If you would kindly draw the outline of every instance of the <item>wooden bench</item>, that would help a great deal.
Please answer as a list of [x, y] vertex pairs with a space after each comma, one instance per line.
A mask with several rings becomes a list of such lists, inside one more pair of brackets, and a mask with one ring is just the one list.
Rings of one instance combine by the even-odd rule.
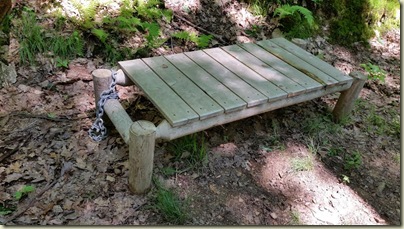
[[[170, 55], [124, 61], [118, 63], [121, 70], [117, 73], [117, 84], [124, 85], [130, 85], [135, 84], [155, 106], [165, 119], [156, 127], [152, 122], [141, 120], [133, 122], [121, 105], [118, 100], [107, 100], [104, 109], [108, 116], [124, 140], [129, 146], [129, 186], [131, 191], [138, 194], [147, 192], [151, 183], [155, 141], [164, 141], [171, 140], [206, 129], [298, 103], [314, 99], [331, 93], [342, 92], [333, 113], [337, 121], [350, 113], [354, 102], [363, 86], [366, 78], [361, 73], [351, 73], [349, 77], [329, 64], [323, 61], [283, 38], [277, 38], [254, 43], [248, 43]], [[93, 72], [95, 95], [97, 102], [102, 91], [108, 88], [111, 81], [111, 70], [99, 69]]]

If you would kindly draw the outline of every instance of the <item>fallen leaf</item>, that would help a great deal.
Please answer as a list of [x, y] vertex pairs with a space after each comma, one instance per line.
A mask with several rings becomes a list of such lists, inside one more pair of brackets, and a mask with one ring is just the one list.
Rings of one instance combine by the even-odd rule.
[[4, 179], [5, 184], [6, 183], [9, 183], [13, 181], [15, 181], [21, 178], [22, 176], [23, 178], [23, 175], [18, 173], [13, 173], [9, 175]]

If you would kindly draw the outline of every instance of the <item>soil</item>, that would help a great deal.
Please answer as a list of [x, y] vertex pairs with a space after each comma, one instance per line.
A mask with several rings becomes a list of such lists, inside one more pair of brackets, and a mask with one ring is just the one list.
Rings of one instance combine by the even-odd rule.
[[[394, 119], [400, 117], [400, 31], [392, 30], [381, 37], [370, 41], [370, 49], [358, 44], [350, 49], [330, 44], [320, 37], [309, 39], [307, 50], [317, 55], [321, 51], [325, 60], [346, 74], [353, 71], [363, 71], [359, 64], [372, 62], [386, 71], [385, 83], [370, 80], [366, 83], [348, 124], [337, 125], [330, 121], [330, 114], [338, 98], [338, 93], [203, 131], [197, 136], [203, 136], [207, 149], [207, 160], [198, 167], [168, 175], [164, 168], [188, 169], [186, 160], [173, 160], [173, 152], [169, 151], [171, 143], [156, 144], [154, 176], [164, 187], [173, 189], [186, 204], [187, 225], [401, 225], [400, 130], [394, 132]], [[128, 147], [112, 127], [108, 139], [98, 142], [91, 141], [87, 132], [95, 118], [95, 108], [91, 70], [110, 66], [99, 58], [78, 58], [71, 62], [67, 70], [48, 74], [45, 65], [34, 67], [17, 67], [18, 79], [16, 83], [0, 89], [0, 146], [1, 150], [0, 173], [0, 204], [14, 210], [11, 214], [0, 216], [0, 222], [9, 225], [172, 225], [155, 207], [156, 185], [147, 195], [132, 195], [128, 188]], [[198, 31], [198, 26], [219, 36], [212, 43], [212, 47], [270, 38], [274, 29], [278, 26], [275, 20], [263, 21], [245, 11], [245, 5], [232, 1], [217, 1], [221, 4], [213, 4], [209, 1], [188, 1], [187, 5], [180, 4], [181, 0], [166, 1], [166, 7], [174, 10], [179, 17], [165, 27], [168, 31], [178, 28]], [[142, 118], [156, 122], [161, 119], [157, 111], [137, 88], [118, 86], [121, 102], [135, 120]], [[193, 50], [195, 46], [173, 40], [170, 48], [156, 48], [151, 56]], [[12, 196], [25, 185], [34, 185], [36, 190], [17, 202]], [[254, 38], [245, 34], [245, 30], [258, 22], [262, 24], [262, 31]], [[359, 153], [361, 161], [357, 167], [347, 168], [347, 159]], [[368, 119], [373, 112], [386, 121], [385, 126], [372, 124]], [[384, 133], [377, 131], [385, 127]]]

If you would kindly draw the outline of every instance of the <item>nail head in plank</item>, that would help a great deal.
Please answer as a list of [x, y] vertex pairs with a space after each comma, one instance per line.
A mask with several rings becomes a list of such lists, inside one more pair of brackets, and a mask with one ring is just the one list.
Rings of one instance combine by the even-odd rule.
[[199, 115], [201, 120], [206, 118], [211, 117], [224, 112], [224, 109], [218, 104], [195, 84], [166, 59], [162, 56], [156, 56], [158, 57], [146, 58], [142, 59], [156, 74], [178, 94], [195, 112]]
[[264, 49], [256, 44], [250, 43], [244, 43], [239, 45], [241, 47], [255, 56], [262, 61], [269, 65], [273, 68], [282, 73], [287, 77], [305, 87], [307, 92], [315, 90], [323, 87], [322, 84], [309, 77], [290, 65], [285, 62]]
[[305, 74], [317, 81], [325, 86], [332, 86], [338, 83], [335, 79], [321, 71], [315, 67], [309, 64], [293, 54], [288, 52], [269, 40], [263, 40], [256, 43], [279, 58], [283, 60]]
[[327, 74], [328, 74], [338, 81], [344, 83], [348, 81], [352, 81], [352, 78], [346, 75], [336, 68], [330, 64], [318, 58], [312, 54], [303, 49], [289, 41], [284, 38], [275, 38], [270, 40], [274, 42], [274, 43], [278, 45], [284, 49], [290, 52], [316, 67]]
[[248, 108], [249, 107], [264, 103], [268, 101], [267, 97], [247, 83], [238, 76], [233, 73], [208, 55], [204, 52], [200, 50], [196, 51], [183, 53], [191, 59], [220, 82], [236, 94], [247, 103]]
[[306, 89], [301, 85], [290, 79], [257, 58], [239, 46], [237, 45], [232, 45], [230, 46], [222, 47], [222, 49], [247, 66], [271, 82], [275, 85], [283, 90], [288, 93], [288, 97], [293, 96], [304, 93]]
[[288, 94], [283, 90], [279, 88], [275, 85], [252, 70], [226, 52], [219, 48], [214, 48], [212, 49], [207, 49], [203, 51], [223, 65], [259, 91], [268, 97], [268, 101], [271, 101], [279, 99], [286, 98]]
[[118, 63], [120, 67], [131, 79], [145, 94], [168, 121], [171, 125], [176, 126], [185, 124], [191, 121], [199, 119], [199, 117], [177, 94], [153, 72], [144, 62], [139, 59], [136, 60], [122, 61]]

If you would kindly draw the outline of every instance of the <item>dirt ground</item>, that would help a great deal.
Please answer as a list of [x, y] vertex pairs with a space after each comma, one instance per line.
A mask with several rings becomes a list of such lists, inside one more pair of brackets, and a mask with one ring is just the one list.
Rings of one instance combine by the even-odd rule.
[[[365, 84], [350, 121], [342, 126], [330, 122], [330, 114], [340, 94], [335, 94], [203, 131], [198, 135], [204, 137], [208, 152], [206, 163], [195, 168], [169, 175], [163, 171], [167, 168], [184, 169], [185, 162], [173, 161], [169, 143], [156, 144], [154, 175], [165, 187], [174, 189], [186, 204], [188, 216], [185, 225], [401, 225], [401, 211], [400, 130], [390, 131], [400, 123], [400, 31], [391, 31], [378, 40], [372, 40], [370, 50], [358, 45], [350, 50], [315, 38], [308, 42], [321, 47], [313, 51], [312, 46], [306, 48], [312, 52], [323, 51], [324, 59], [345, 73], [361, 70], [360, 64], [370, 62], [378, 65], [387, 72], [386, 83], [370, 81]], [[95, 108], [91, 70], [110, 66], [98, 58], [82, 58], [71, 62], [67, 70], [48, 75], [43, 72], [44, 67], [18, 68], [18, 82], [0, 90], [0, 184], [0, 204], [16, 207], [10, 215], [0, 216], [1, 224], [18, 225], [171, 225], [154, 207], [155, 189], [143, 196], [132, 195], [128, 189], [128, 148], [113, 128], [108, 138], [100, 143], [91, 140], [87, 132], [95, 118]], [[221, 1], [221, 5], [211, 5], [201, 0], [202, 10], [190, 0], [186, 7], [173, 0], [166, 3], [166, 7], [171, 8], [196, 25], [206, 25], [205, 30], [222, 35], [227, 44], [253, 41], [241, 31], [258, 20], [232, 1]], [[134, 87], [118, 87], [122, 103], [136, 119], [141, 117], [153, 121], [160, 120], [156, 110]], [[13, 194], [25, 185], [33, 185], [37, 190], [19, 201], [13, 200]], [[189, 51], [189, 47], [175, 43], [173, 49], [157, 49], [156, 54]], [[360, 154], [360, 164], [354, 168], [347, 168], [348, 158]], [[266, 31], [262, 31], [261, 38], [270, 38], [274, 27], [268, 22]], [[193, 27], [178, 18], [172, 24], [180, 27]], [[383, 120], [370, 121], [373, 116]], [[215, 46], [224, 45], [219, 39]], [[187, 14], [181, 11], [186, 8]]]

